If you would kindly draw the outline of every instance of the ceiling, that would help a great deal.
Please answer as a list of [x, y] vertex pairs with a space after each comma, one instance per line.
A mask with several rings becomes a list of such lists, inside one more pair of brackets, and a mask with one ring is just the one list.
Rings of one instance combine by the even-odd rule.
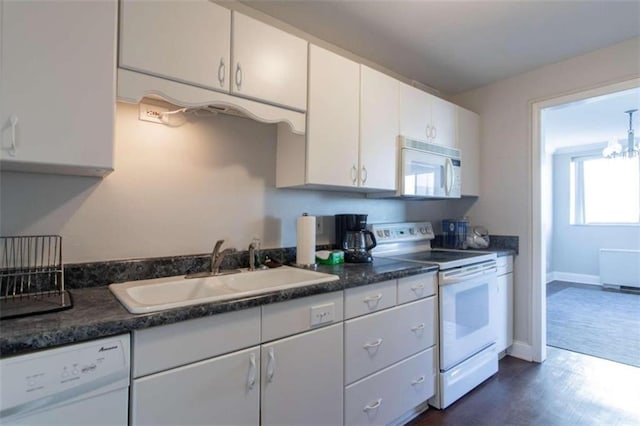
[[[546, 151], [553, 153], [556, 149], [611, 141], [626, 140], [629, 123], [629, 116], [623, 112], [632, 109], [640, 109], [640, 88], [637, 88], [608, 95], [596, 97], [581, 101], [565, 104], [544, 110], [543, 115], [543, 127]], [[633, 114], [633, 125], [636, 135], [640, 138], [640, 111]]]
[[378, 64], [397, 73], [448, 94], [454, 94], [485, 85], [533, 69], [614, 44], [640, 35], [640, 1], [590, 1], [576, 0], [554, 1], [456, 1], [398, 0], [394, 1], [364, 0], [240, 0], [244, 4], [274, 17], [303, 31]]

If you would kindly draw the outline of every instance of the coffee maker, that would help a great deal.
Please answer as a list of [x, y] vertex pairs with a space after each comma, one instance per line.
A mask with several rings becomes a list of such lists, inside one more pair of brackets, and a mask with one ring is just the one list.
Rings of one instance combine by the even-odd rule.
[[367, 214], [340, 214], [335, 216], [335, 229], [336, 247], [345, 251], [345, 262], [352, 263], [369, 263], [374, 261], [369, 251], [377, 245], [375, 238], [372, 232], [366, 229], [367, 221]]

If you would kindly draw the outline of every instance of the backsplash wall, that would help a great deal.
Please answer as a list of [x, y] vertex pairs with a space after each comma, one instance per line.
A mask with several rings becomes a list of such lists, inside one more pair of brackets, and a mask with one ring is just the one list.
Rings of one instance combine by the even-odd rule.
[[[244, 250], [254, 236], [261, 237], [264, 247], [296, 246], [295, 219], [303, 212], [319, 216], [331, 216], [338, 213], [368, 213], [371, 222], [429, 219], [434, 221], [463, 215], [469, 208], [473, 200], [434, 201], [372, 200], [361, 194], [311, 190], [275, 189], [276, 127], [247, 119], [222, 115], [191, 120], [180, 126], [174, 127], [139, 121], [137, 105], [118, 103], [116, 110], [115, 145], [115, 171], [103, 179], [84, 177], [4, 172], [0, 173], [0, 231], [2, 235], [58, 233], [64, 237], [64, 262], [80, 262], [204, 253], [209, 253], [216, 239], [226, 239], [226, 245]], [[332, 242], [333, 222], [324, 219], [325, 231], [317, 240], [319, 244]]]

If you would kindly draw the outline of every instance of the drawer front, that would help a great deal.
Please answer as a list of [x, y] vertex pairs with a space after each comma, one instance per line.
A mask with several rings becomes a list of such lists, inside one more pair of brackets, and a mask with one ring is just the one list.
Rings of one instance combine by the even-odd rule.
[[513, 272], [513, 256], [503, 256], [497, 258], [497, 274], [499, 275], [503, 275], [508, 273]]
[[256, 308], [216, 315], [177, 323], [168, 325], [133, 331], [133, 377], [139, 377], [251, 346], [260, 343], [260, 308]]
[[395, 306], [396, 302], [396, 280], [391, 280], [383, 282], [349, 289], [345, 291], [345, 318], [347, 319], [359, 316]]
[[437, 325], [435, 319], [435, 297], [432, 297], [351, 320], [345, 322], [345, 384], [350, 384], [378, 370], [429, 347], [435, 343], [436, 329]]
[[343, 321], [344, 317], [343, 302], [343, 291], [317, 295], [269, 305], [262, 306], [262, 341], [265, 342]]
[[390, 423], [410, 410], [424, 402], [435, 394], [436, 371], [435, 367], [434, 348], [430, 348], [345, 388], [345, 425], [381, 425]]
[[406, 303], [436, 294], [437, 284], [437, 275], [435, 271], [434, 272], [402, 278], [398, 280], [398, 304]]

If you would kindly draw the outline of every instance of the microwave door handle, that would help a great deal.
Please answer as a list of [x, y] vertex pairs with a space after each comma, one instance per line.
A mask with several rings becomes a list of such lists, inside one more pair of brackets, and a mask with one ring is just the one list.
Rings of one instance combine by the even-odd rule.
[[451, 191], [453, 187], [453, 180], [454, 176], [453, 169], [453, 164], [451, 159], [450, 158], [446, 158], [445, 167], [445, 191], [446, 195], [450, 195]]

